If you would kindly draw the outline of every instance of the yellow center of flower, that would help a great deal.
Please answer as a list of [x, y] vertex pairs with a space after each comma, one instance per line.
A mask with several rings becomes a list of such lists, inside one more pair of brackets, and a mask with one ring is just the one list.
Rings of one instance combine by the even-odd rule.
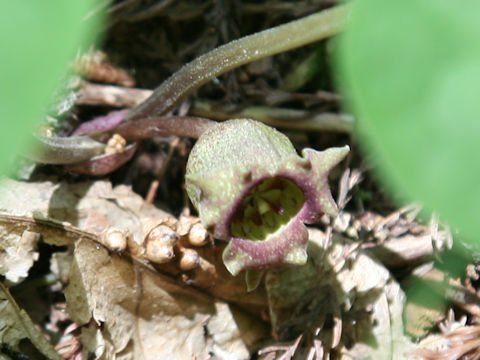
[[232, 235], [236, 237], [253, 240], [264, 240], [268, 234], [273, 233], [284, 224], [285, 224], [300, 211], [304, 203], [304, 195], [301, 189], [291, 180], [281, 177], [275, 177], [266, 179], [251, 189], [235, 212], [230, 230]]

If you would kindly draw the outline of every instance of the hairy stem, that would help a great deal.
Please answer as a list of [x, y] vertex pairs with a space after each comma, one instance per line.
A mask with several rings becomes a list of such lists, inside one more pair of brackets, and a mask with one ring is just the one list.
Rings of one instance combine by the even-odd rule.
[[178, 103], [192, 92], [207, 82], [222, 74], [245, 64], [318, 41], [338, 33], [344, 28], [347, 22], [350, 10], [349, 5], [341, 5], [279, 26], [238, 39], [217, 48], [201, 56], [184, 66], [161, 84], [147, 100], [131, 112], [124, 120], [126, 122], [154, 116], [164, 115], [175, 107]]

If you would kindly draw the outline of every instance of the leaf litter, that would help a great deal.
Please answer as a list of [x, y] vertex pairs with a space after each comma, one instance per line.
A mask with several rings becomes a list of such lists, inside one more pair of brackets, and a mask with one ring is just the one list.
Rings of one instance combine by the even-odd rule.
[[[17, 221], [17, 233], [26, 233], [22, 228], [35, 230], [37, 242], [40, 238], [47, 243], [57, 245], [74, 244], [73, 256], [52, 257], [52, 264], [61, 279], [69, 279], [65, 294], [68, 311], [72, 320], [82, 327], [80, 335], [84, 359], [94, 353], [95, 358], [109, 359], [124, 358], [147, 359], [168, 356], [180, 360], [189, 354], [204, 358], [209, 354], [221, 354], [247, 359], [254, 344], [267, 335], [266, 324], [232, 304], [217, 299], [157, 271], [143, 257], [132, 258], [109, 249], [101, 243], [101, 230], [106, 227], [123, 229], [127, 226], [136, 245], [141, 245], [144, 240], [142, 220], [151, 218], [171, 220], [171, 216], [147, 203], [124, 186], [113, 188], [105, 181], [69, 185], [50, 182], [28, 183], [5, 180], [1, 187], [1, 207], [4, 218]], [[19, 260], [26, 274], [32, 265], [4, 251], [5, 268]], [[52, 233], [60, 224], [62, 231], [75, 230], [68, 239], [58, 240], [59, 234]], [[191, 227], [194, 231], [192, 237], [198, 241], [198, 222], [196, 218]], [[184, 219], [180, 229], [187, 238], [190, 232]], [[2, 230], [9, 231], [9, 222], [2, 222]], [[69, 275], [65, 275], [65, 262], [70, 262]], [[60, 192], [59, 201], [51, 201]], [[28, 204], [21, 199], [29, 199]], [[55, 219], [49, 217], [54, 213]]]
[[[315, 348], [317, 359], [328, 353], [344, 354], [340, 357], [346, 359], [389, 353], [400, 358], [408, 343], [402, 332], [402, 312], [405, 296], [387, 269], [370, 257], [352, 241], [337, 235], [332, 239], [318, 230], [310, 229], [309, 262], [305, 267], [287, 267], [269, 271], [265, 278], [266, 288], [248, 294], [242, 282], [236, 284], [213, 258], [219, 245], [203, 241], [193, 246], [188, 238], [198, 234], [198, 219], [193, 217], [176, 218], [146, 202], [124, 185], [113, 187], [106, 180], [71, 184], [48, 181], [30, 182], [4, 180], [1, 186], [2, 230], [14, 234], [20, 239], [25, 232], [36, 234], [28, 252], [35, 256], [35, 244], [40, 240], [53, 245], [67, 245], [71, 255], [55, 251], [50, 264], [65, 287], [66, 310], [77, 327], [77, 336], [83, 358], [91, 356], [98, 359], [149, 359], [169, 357], [180, 360], [192, 355], [202, 359], [214, 354], [221, 358], [248, 359], [268, 337], [268, 325], [259, 315], [268, 311], [275, 337], [282, 341], [300, 335], [305, 339], [291, 357], [299, 358]], [[177, 234], [176, 252], [186, 244], [199, 253], [205, 269], [199, 267], [196, 274], [182, 271], [178, 259], [159, 265], [145, 257], [148, 238], [154, 227], [162, 226]], [[105, 247], [105, 229], [128, 230], [127, 248]], [[4, 251], [2, 256], [12, 264], [18, 259]], [[26, 273], [33, 263], [18, 260]], [[358, 338], [357, 333], [366, 335]]]
[[[191, 143], [173, 137], [150, 140], [139, 156], [134, 156], [121, 182], [128, 183], [151, 183], [147, 202], [127, 185], [114, 185], [109, 181], [80, 181], [60, 172], [60, 177], [41, 178], [53, 171], [39, 167], [42, 174], [27, 181], [3, 179], [0, 185], [0, 359], [56, 359], [60, 353], [63, 359], [339, 359], [467, 359], [478, 358], [478, 281], [480, 272], [469, 257], [466, 272], [453, 274], [442, 265], [452, 245], [452, 233], [434, 217], [428, 224], [418, 219], [419, 205], [394, 208], [380, 190], [353, 145], [348, 169], [331, 177], [338, 182], [340, 215], [334, 220], [324, 217], [320, 226], [326, 231], [309, 228], [308, 262], [305, 266], [274, 269], [259, 277], [260, 286], [254, 292], [247, 292], [243, 276], [230, 277], [220, 260], [225, 244], [213, 239], [195, 216], [185, 210], [177, 217], [152, 205], [157, 189], [162, 198], [182, 199], [182, 190], [173, 173], [183, 174], [183, 160], [171, 161], [175, 154], [185, 158]], [[57, 126], [65, 134], [73, 132], [79, 119], [110, 109], [136, 106], [146, 99], [155, 85], [188, 60], [236, 37], [324, 8], [322, 1], [304, 2], [275, 1], [256, 4], [246, 2], [204, 1], [200, 10], [196, 2], [142, 2], [135, 0], [113, 3], [105, 49], [120, 63], [136, 72], [135, 77], [109, 60], [104, 52], [93, 53], [79, 60], [78, 71], [84, 76], [62, 101], [62, 115], [71, 115], [69, 120]], [[317, 59], [322, 68], [329, 68], [324, 44], [258, 62], [226, 75], [200, 89], [194, 101], [181, 103], [179, 113], [221, 120], [237, 115], [256, 117], [275, 126], [300, 131], [287, 133], [293, 140], [319, 148], [337, 144], [344, 135], [323, 133], [311, 138], [304, 131], [331, 131], [350, 135], [354, 119], [350, 115], [338, 113], [341, 98], [328, 83], [321, 92], [316, 84], [325, 82], [323, 71], [314, 75], [316, 93], [309, 92], [311, 78], [301, 78], [308, 59]], [[104, 174], [117, 160], [107, 156], [71, 169], [77, 172]], [[205, 23], [204, 31], [189, 34], [184, 22]], [[303, 84], [292, 88], [284, 81], [287, 77]], [[130, 155], [127, 148], [119, 154], [125, 162]], [[85, 122], [84, 129], [99, 124]], [[421, 290], [415, 297], [410, 289]], [[171, 33], [189, 38], [180, 40]]]
[[[405, 294], [389, 270], [372, 256], [371, 247], [362, 248], [356, 241], [328, 226], [326, 234], [317, 229], [309, 229], [309, 262], [303, 267], [288, 266], [268, 271], [265, 276], [265, 287], [248, 293], [242, 280], [229, 275], [219, 260], [223, 244], [213, 242], [196, 217], [184, 215], [177, 218], [145, 201], [124, 184], [113, 187], [107, 180], [73, 183], [50, 181], [26, 182], [4, 179], [0, 187], [0, 228], [2, 232], [0, 265], [9, 287], [28, 280], [28, 272], [39, 256], [38, 247], [40, 241], [53, 246], [50, 268], [55, 277], [56, 291], [64, 292], [69, 327], [56, 328], [64, 334], [58, 339], [57, 347], [66, 358], [125, 359], [188, 358], [192, 355], [202, 360], [210, 357], [248, 359], [258, 352], [259, 358], [310, 359], [338, 358], [342, 359], [375, 358], [410, 359], [419, 354], [428, 358], [428, 353], [413, 353], [413, 342], [404, 334]], [[38, 338], [45, 339], [48, 326], [40, 329], [28, 320], [19, 328], [18, 318], [29, 318], [7, 294], [3, 299], [2, 317], [4, 350], [22, 352], [21, 340], [27, 338], [40, 352], [51, 351], [52, 346], [38, 345]], [[149, 242], [164, 238], [167, 233], [175, 256], [165, 263], [153, 261], [148, 254]], [[182, 266], [181, 257], [188, 249], [197, 255], [196, 266], [186, 269]], [[383, 244], [396, 239], [382, 236], [380, 243], [383, 249], [395, 250]], [[452, 289], [459, 295], [468, 291], [458, 283]], [[372, 231], [383, 228], [367, 224]], [[377, 224], [385, 223], [385, 219], [376, 219]], [[388, 225], [395, 227], [398, 219]], [[270, 339], [269, 321], [273, 332]]]

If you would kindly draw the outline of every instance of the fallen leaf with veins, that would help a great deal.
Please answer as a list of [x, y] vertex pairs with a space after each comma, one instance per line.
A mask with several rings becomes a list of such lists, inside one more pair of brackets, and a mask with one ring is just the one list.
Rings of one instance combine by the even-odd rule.
[[7, 279], [15, 283], [26, 277], [30, 268], [38, 257], [38, 253], [34, 250], [41, 237], [47, 244], [60, 245], [67, 245], [72, 243], [80, 237], [93, 237], [109, 226], [117, 226], [121, 229], [128, 229], [139, 243], [143, 240], [141, 221], [141, 211], [159, 218], [169, 216], [165, 212], [143, 202], [143, 199], [125, 186], [119, 186], [113, 189], [108, 181], [87, 182], [72, 184], [47, 181], [31, 183], [5, 179], [0, 184], [0, 233], [1, 237], [0, 246], [0, 274], [5, 275]]
[[[172, 218], [169, 214], [148, 204], [128, 187], [122, 185], [114, 188], [106, 181], [89, 182], [72, 184], [47, 181], [29, 183], [5, 179], [0, 186], [0, 229], [19, 237], [27, 229], [38, 233], [46, 243], [57, 245], [67, 245], [78, 242], [73, 263], [69, 271], [65, 271], [66, 264], [58, 265], [54, 255], [52, 265], [57, 277], [70, 282], [67, 294], [68, 306], [74, 320], [82, 325], [80, 339], [84, 351], [102, 359], [129, 358], [147, 358], [153, 354], [158, 355], [155, 349], [161, 344], [166, 354], [178, 352], [177, 358], [182, 359], [184, 354], [205, 354], [209, 351], [218, 354], [234, 354], [238, 359], [249, 358], [252, 344], [267, 335], [264, 322], [211, 297], [202, 294], [181, 280], [182, 272], [173, 265], [159, 269], [171, 277], [162, 275], [150, 266], [139, 263], [128, 255], [112, 254], [98, 242], [99, 235], [105, 228], [112, 227], [129, 230], [140, 245], [145, 237], [143, 225], [144, 219], [157, 219]], [[245, 292], [244, 286], [240, 287], [215, 274], [215, 266], [204, 259], [199, 270], [189, 272], [191, 284], [206, 288], [208, 293], [221, 296], [224, 289], [232, 289], [224, 293], [227, 298], [234, 297], [251, 305], [251, 294], [243, 298], [234, 295]], [[210, 251], [215, 247], [208, 246], [196, 249], [203, 255], [213, 256], [218, 250]], [[90, 248], [91, 254], [82, 256], [79, 252], [78, 247]], [[177, 350], [171, 347], [175, 338], [179, 338]], [[24, 268], [28, 271], [30, 264]], [[150, 352], [151, 345], [155, 351]]]
[[[70, 282], [66, 291], [68, 310], [73, 320], [80, 324], [88, 324], [89, 342], [85, 344], [84, 351], [88, 352], [95, 348], [95, 358], [102, 359], [128, 358], [139, 359], [168, 359], [206, 358], [208, 354], [229, 355], [239, 359], [248, 359], [250, 355], [249, 347], [266, 336], [265, 326], [256, 319], [238, 311], [232, 311], [227, 304], [213, 299], [188, 287], [180, 286], [167, 277], [135, 265], [122, 256], [115, 254], [110, 255], [106, 249], [87, 240], [81, 240], [76, 244], [70, 276]], [[91, 327], [96, 324], [97, 329], [101, 329], [100, 334]], [[91, 354], [83, 353], [85, 359]], [[99, 353], [100, 348], [106, 349]]]
[[[180, 359], [193, 354], [201, 358], [209, 352], [221, 358], [234, 354], [239, 358], [248, 358], [253, 344], [267, 335], [258, 315], [268, 300], [261, 288], [249, 294], [228, 274], [219, 260], [223, 247], [218, 245], [195, 248], [202, 260], [199, 267], [186, 273], [174, 262], [155, 267], [137, 262], [134, 257], [110, 252], [98, 242], [98, 235], [110, 226], [129, 230], [140, 245], [146, 236], [142, 224], [146, 219], [172, 219], [171, 215], [148, 204], [128, 187], [123, 185], [113, 188], [106, 180], [73, 184], [46, 181], [33, 183], [5, 180], [0, 187], [0, 230], [19, 239], [25, 231], [41, 234], [42, 239], [49, 244], [62, 245], [77, 243], [73, 263], [68, 274], [65, 270], [57, 273], [64, 279], [71, 279], [67, 294], [68, 306], [73, 319], [82, 325], [80, 338], [85, 356], [89, 354], [98, 359], [112, 359], [147, 358], [158, 351], [175, 354]], [[324, 236], [318, 230], [309, 230], [310, 242], [309, 251], [310, 259], [306, 266], [270, 270], [266, 280], [271, 319], [277, 336], [294, 334], [307, 321], [325, 321], [325, 316], [330, 316], [334, 326], [320, 330], [320, 337], [314, 338], [317, 351], [342, 350], [345, 359], [379, 355], [384, 352], [401, 356], [407, 343], [401, 332], [404, 295], [385, 268], [343, 238], [334, 237], [332, 246], [328, 247]], [[216, 299], [221, 299], [243, 305], [258, 316], [253, 318]], [[363, 318], [358, 319], [354, 328], [349, 316], [355, 313], [363, 313]], [[180, 235], [179, 247], [189, 243], [186, 232]], [[358, 333], [369, 334], [370, 338], [353, 338], [354, 330]], [[313, 304], [316, 313], [301, 311]], [[27, 252], [32, 257], [37, 238]], [[27, 272], [31, 261], [21, 268]], [[376, 338], [378, 347], [368, 342]]]
[[[65, 182], [57, 183], [51, 181], [25, 182], [6, 179], [0, 182], [0, 228], [6, 224], [15, 224], [7, 230], [15, 231], [19, 237], [25, 229], [40, 233], [44, 242], [58, 246], [71, 244], [80, 238], [98, 239], [97, 235], [110, 226], [122, 230], [127, 230], [131, 233], [136, 244], [144, 246], [145, 236], [143, 222], [147, 219], [158, 219], [158, 222], [176, 220], [169, 214], [146, 202], [128, 186], [120, 185], [113, 188], [108, 181], [83, 182], [70, 184]], [[233, 279], [228, 273], [218, 255], [223, 250], [223, 246], [204, 246], [196, 249], [202, 259], [199, 267], [189, 272], [185, 281], [207, 292], [215, 297], [231, 302], [244, 304], [258, 313], [266, 304], [265, 292], [260, 290], [248, 294], [242, 277]], [[161, 270], [178, 279], [184, 273], [177, 267], [177, 257], [174, 262], [163, 265]]]
[[30, 182], [22, 182], [9, 179], [5, 179], [0, 184], [0, 210], [12, 216], [23, 216], [38, 219], [49, 219], [70, 224], [86, 232], [99, 233], [109, 226], [113, 226], [128, 229], [135, 237], [142, 238], [142, 230], [140, 218], [149, 214], [158, 218], [169, 216], [166, 212], [145, 203], [141, 197], [133, 192], [129, 187], [122, 185], [113, 188], [108, 181], [83, 182], [70, 184], [65, 182], [56, 183], [52, 181]]

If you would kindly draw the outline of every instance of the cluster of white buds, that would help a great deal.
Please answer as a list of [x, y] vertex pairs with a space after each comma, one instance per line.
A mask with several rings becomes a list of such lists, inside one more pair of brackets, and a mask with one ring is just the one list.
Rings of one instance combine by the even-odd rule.
[[140, 239], [135, 239], [131, 232], [127, 230], [110, 227], [104, 230], [99, 236], [99, 241], [111, 251], [116, 252], [122, 252], [127, 251], [136, 258], [156, 264], [165, 264], [177, 258], [180, 269], [184, 271], [192, 270], [198, 267], [200, 263], [200, 257], [196, 250], [189, 248], [189, 246], [198, 247], [206, 245], [210, 241], [210, 236], [198, 218], [189, 216], [181, 216], [178, 220], [172, 217], [168, 217], [160, 219], [152, 218], [146, 218], [142, 220], [142, 229], [143, 237]]

